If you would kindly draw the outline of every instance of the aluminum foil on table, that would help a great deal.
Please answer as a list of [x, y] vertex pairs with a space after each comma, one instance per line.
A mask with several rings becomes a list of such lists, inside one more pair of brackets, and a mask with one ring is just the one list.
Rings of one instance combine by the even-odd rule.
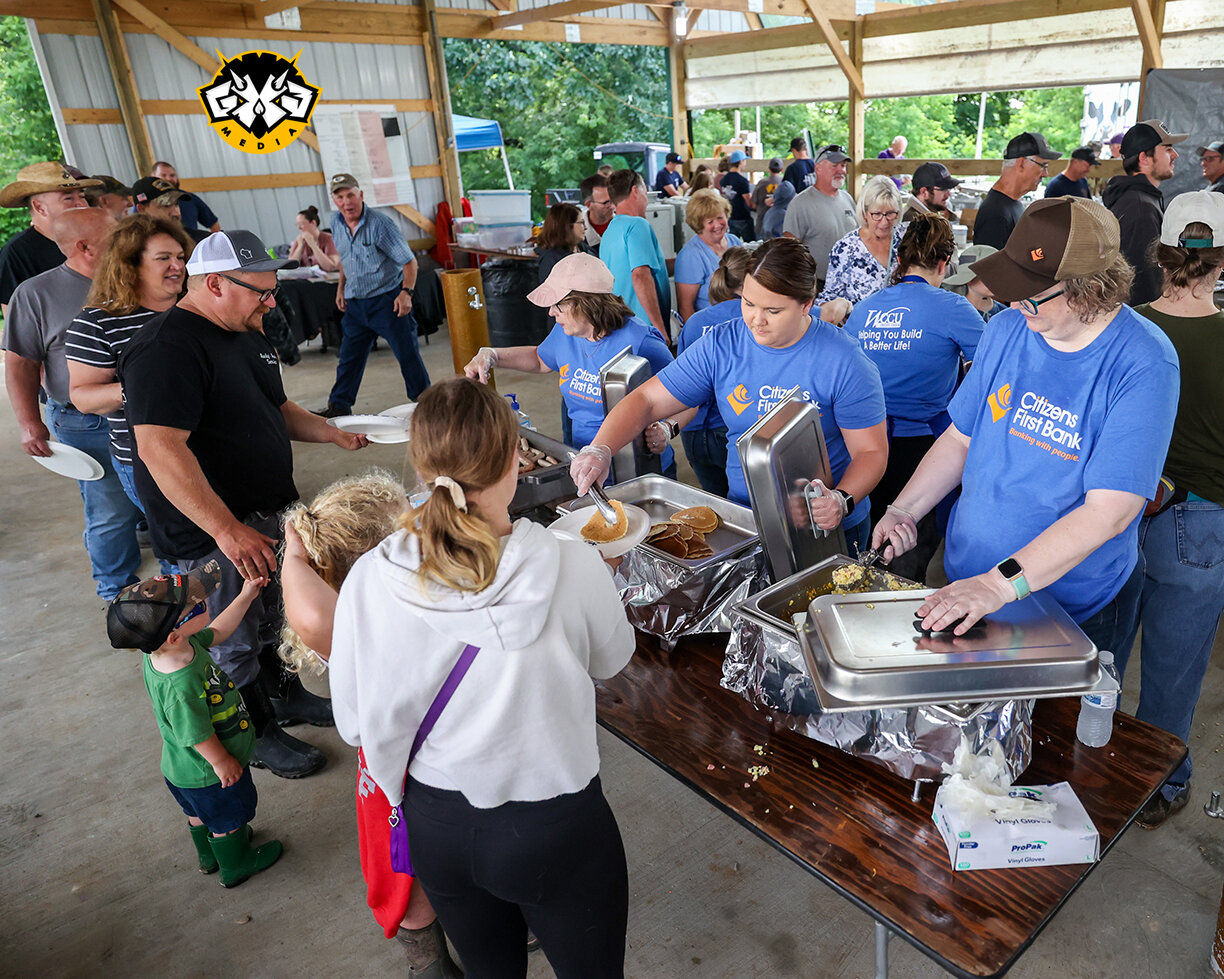
[[1012, 779], [1016, 779], [1031, 762], [1033, 700], [1009, 700], [967, 705], [955, 704], [823, 713], [796, 637], [736, 614], [724, 660], [722, 686], [744, 697], [758, 707], [773, 712], [776, 720], [795, 732], [886, 768], [905, 779], [935, 781], [943, 779], [942, 765], [951, 762], [962, 733], [976, 752], [992, 739], [1000, 742]]
[[631, 624], [639, 630], [673, 642], [684, 636], [712, 632], [725, 632], [731, 629], [729, 610], [761, 587], [764, 582], [764, 558], [759, 546], [739, 551], [722, 560], [706, 563], [695, 569], [684, 566], [647, 548], [635, 547], [625, 554], [614, 578]]

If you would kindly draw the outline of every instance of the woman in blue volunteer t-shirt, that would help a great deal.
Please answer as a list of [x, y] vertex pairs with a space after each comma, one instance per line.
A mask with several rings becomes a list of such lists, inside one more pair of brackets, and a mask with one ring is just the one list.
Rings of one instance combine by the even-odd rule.
[[1115, 651], [1137, 614], [1143, 572], [1138, 563], [1137, 524], [1146, 499], [1156, 491], [1176, 409], [1179, 384], [1177, 356], [1166, 336], [1125, 306], [1133, 271], [1120, 253], [1118, 221], [1098, 203], [1065, 196], [1036, 202], [1024, 213], [1003, 250], [972, 266], [992, 294], [1013, 306], [992, 319], [977, 349], [974, 364], [949, 405], [950, 423], [872, 533], [886, 560], [914, 546], [915, 523], [960, 483], [962, 494], [953, 508], [947, 532], [944, 565], [950, 582], [918, 609], [926, 628], [963, 633], [981, 618], [1035, 590], [1046, 589], [1100, 649]]
[[[613, 277], [606, 265], [593, 255], [577, 253], [559, 260], [543, 284], [528, 294], [528, 300], [547, 309], [557, 322], [541, 345], [480, 349], [465, 367], [465, 376], [487, 382], [490, 371], [497, 366], [530, 373], [559, 372], [562, 397], [571, 420], [575, 446], [589, 443], [604, 420], [600, 370], [627, 346], [649, 362], [655, 374], [674, 361], [663, 337], [654, 327], [636, 318], [626, 304], [613, 293]], [[663, 475], [676, 477], [675, 455], [669, 443], [694, 412], [677, 412], [675, 418], [665, 418], [639, 429], [634, 435], [644, 433], [648, 450], [659, 456]]]
[[[732, 247], [724, 253], [709, 281], [709, 297], [713, 304], [699, 310], [688, 318], [677, 340], [677, 357], [703, 336], [741, 315], [740, 295], [744, 278], [751, 263], [751, 251], [743, 247]], [[680, 434], [687, 458], [703, 489], [724, 498], [729, 494], [726, 472], [727, 442], [727, 426], [723, 419], [717, 402], [712, 398], [697, 409], [697, 413]]]
[[[855, 338], [880, 371], [888, 417], [889, 453], [888, 468], [871, 496], [877, 514], [883, 514], [912, 475], [919, 461], [950, 422], [946, 408], [955, 391], [963, 362], [972, 361], [983, 330], [983, 320], [966, 299], [939, 287], [955, 248], [950, 222], [938, 214], [915, 217], [900, 241], [890, 286], [858, 303], [844, 326], [846, 334]], [[924, 581], [927, 565], [936, 552], [942, 531], [932, 510], [918, 524], [918, 546], [893, 561], [892, 570], [902, 576]]]
[[[798, 386], [802, 397], [818, 406], [834, 484], [830, 493], [812, 501], [812, 520], [820, 528], [830, 530], [843, 525], [850, 550], [867, 540], [869, 508], [867, 497], [884, 471], [887, 455], [884, 401], [878, 371], [853, 341], [838, 328], [810, 316], [816, 287], [816, 267], [809, 251], [795, 239], [780, 238], [767, 242], [754, 252], [741, 292], [742, 314], [699, 339], [674, 363], [622, 401], [571, 465], [571, 472], [580, 491], [606, 476], [611, 455], [651, 421], [715, 400], [728, 429], [729, 445]], [[746, 505], [750, 502], [737, 451], [728, 451], [726, 466], [730, 500]]]

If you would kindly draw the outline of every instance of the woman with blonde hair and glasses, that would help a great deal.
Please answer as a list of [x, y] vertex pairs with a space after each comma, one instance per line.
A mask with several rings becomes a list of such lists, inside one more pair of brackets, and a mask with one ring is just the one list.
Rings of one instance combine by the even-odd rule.
[[948, 523], [944, 564], [950, 582], [918, 608], [925, 628], [963, 634], [983, 617], [1039, 589], [1058, 602], [1100, 650], [1117, 651], [1133, 629], [1142, 581], [1136, 530], [1145, 501], [1156, 491], [1177, 405], [1179, 378], [1177, 355], [1165, 334], [1124, 305], [1134, 273], [1121, 254], [1118, 222], [1100, 203], [1065, 196], [1037, 201], [1022, 216], [1003, 249], [971, 266], [994, 296], [1012, 306], [992, 319], [977, 348], [974, 363], [948, 407], [951, 422], [873, 530], [873, 543], [887, 560], [914, 547], [918, 522], [958, 485], [962, 488]]
[[860, 195], [856, 210], [859, 227], [837, 241], [830, 252], [826, 280], [816, 303], [822, 308], [821, 316], [829, 322], [842, 323], [854, 304], [885, 287], [896, 258], [896, 254], [905, 226], [897, 223], [903, 205], [900, 192], [891, 178], [881, 175], [869, 180]]
[[459, 377], [433, 385], [422, 395], [411, 422], [410, 456], [418, 476], [433, 492], [400, 521], [401, 529], [356, 562], [341, 589], [332, 637], [331, 686], [337, 730], [346, 741], [362, 746], [369, 773], [392, 805], [401, 802], [412, 868], [470, 976], [525, 976], [529, 926], [559, 978], [614, 979], [623, 975], [628, 896], [625, 854], [616, 822], [600, 788], [593, 677], [611, 677], [627, 663], [635, 644], [610, 573], [593, 549], [581, 541], [561, 540], [530, 520], [512, 523], [507, 510], [516, 490], [518, 424], [505, 399], [483, 384]]
[[114, 227], [97, 268], [84, 310], [74, 320], [65, 338], [72, 403], [82, 412], [105, 415], [110, 429], [111, 454], [119, 479], [132, 502], [144, 512], [136, 491], [133, 473], [133, 441], [124, 412], [117, 367], [121, 353], [130, 338], [149, 320], [172, 307], [182, 295], [186, 280], [186, 262], [194, 246], [178, 222], [139, 214], [124, 219]]

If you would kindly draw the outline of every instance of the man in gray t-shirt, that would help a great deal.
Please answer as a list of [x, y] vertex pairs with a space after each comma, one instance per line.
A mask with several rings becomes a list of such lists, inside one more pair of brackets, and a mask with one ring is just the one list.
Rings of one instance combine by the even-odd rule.
[[[95, 268], [115, 218], [98, 208], [67, 210], [55, 218], [51, 228], [67, 262], [19, 283], [8, 305], [4, 334], [6, 388], [20, 428], [23, 451], [30, 456], [47, 457], [54, 455], [49, 443], [52, 432], [57, 442], [86, 452], [103, 468], [102, 478], [78, 481], [85, 509], [85, 540], [99, 597], [111, 599], [124, 587], [139, 580], [140, 551], [135, 530], [140, 514], [123, 489], [110, 460], [108, 424], [103, 416], [79, 412], [72, 404], [64, 341], [67, 330], [86, 302]], [[46, 403], [47, 425], [43, 421], [39, 408], [40, 392]]]
[[829, 255], [835, 242], [858, 226], [854, 200], [843, 188], [846, 176], [846, 162], [850, 158], [839, 145], [829, 145], [818, 151], [815, 161], [814, 185], [797, 195], [787, 208], [783, 226], [783, 234], [799, 239], [810, 251], [817, 265], [817, 275], [822, 285], [827, 275]]

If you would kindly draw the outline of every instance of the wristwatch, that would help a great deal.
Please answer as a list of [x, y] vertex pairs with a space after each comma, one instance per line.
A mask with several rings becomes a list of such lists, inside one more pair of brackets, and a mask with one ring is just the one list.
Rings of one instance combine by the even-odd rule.
[[832, 491], [842, 498], [844, 505], [843, 517], [848, 516], [855, 510], [855, 501], [852, 495], [848, 492], [839, 488], [834, 488]]
[[1031, 592], [1030, 586], [1018, 561], [1011, 557], [998, 564], [996, 568], [1004, 578], [1010, 582], [1014, 589], [1019, 600], [1028, 596]]
[[414, 291], [413, 287], [402, 286], [399, 292], [407, 292], [411, 295]]
[[668, 440], [674, 440], [680, 432], [680, 427], [676, 422], [668, 418], [661, 420], [661, 424], [666, 426]]

